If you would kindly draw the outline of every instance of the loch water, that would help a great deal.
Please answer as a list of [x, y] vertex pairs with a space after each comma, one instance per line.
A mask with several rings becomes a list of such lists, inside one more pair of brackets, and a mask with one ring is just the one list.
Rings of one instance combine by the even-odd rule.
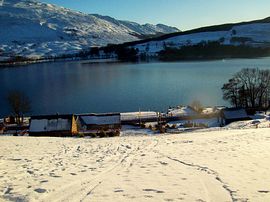
[[260, 58], [256, 59], [236, 59], [212, 61], [200, 61], [178, 62], [164, 63], [160, 62], [144, 63], [86, 63], [82, 61], [72, 62], [62, 62], [35, 64], [20, 67], [0, 69], [0, 117], [8, 115], [10, 111], [6, 97], [11, 90], [20, 90], [26, 93], [31, 101], [32, 110], [31, 114], [79, 113], [125, 112], [143, 110], [148, 110], [165, 111], [169, 106], [186, 105], [190, 103], [194, 100], [199, 100], [203, 105], [208, 106], [229, 105], [222, 98], [222, 93], [221, 89], [224, 83], [228, 81], [235, 73], [243, 68], [252, 68], [257, 67], [263, 69], [270, 69], [270, 58]]

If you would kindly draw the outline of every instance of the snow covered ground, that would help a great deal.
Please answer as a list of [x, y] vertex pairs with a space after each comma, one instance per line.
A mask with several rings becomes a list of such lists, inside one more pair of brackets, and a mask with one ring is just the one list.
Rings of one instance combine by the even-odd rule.
[[201, 119], [187, 120], [175, 121], [169, 122], [169, 125], [176, 125], [176, 127], [181, 128], [183, 128], [183, 125], [189, 123], [196, 125], [201, 124], [202, 124], [208, 127], [219, 127], [220, 125], [220, 123], [219, 123], [217, 118], [210, 118], [208, 119]]
[[[183, 120], [171, 121], [166, 124], [171, 128], [167, 128], [167, 133], [172, 133], [174, 134], [180, 132], [201, 131], [217, 131], [237, 129], [244, 129], [265, 128], [270, 128], [270, 113], [259, 112], [253, 116], [250, 116], [251, 120], [234, 122], [224, 127], [220, 127], [220, 123], [218, 117], [208, 112], [212, 112], [216, 113], [215, 109], [209, 107], [205, 109], [203, 114], [210, 115], [208, 118], [199, 118]], [[146, 123], [144, 129], [139, 126], [135, 126], [123, 125], [121, 132], [121, 136], [138, 135], [148, 135], [150, 136], [159, 134], [159, 132], [151, 130], [152, 127], [154, 129], [158, 122], [154, 122], [152, 123]], [[189, 117], [196, 116], [199, 114], [194, 112], [191, 108], [187, 107], [180, 107], [177, 109], [172, 109], [168, 111], [169, 116], [172, 112], [174, 116], [184, 117], [187, 116]], [[128, 113], [134, 115], [132, 118], [137, 118], [136, 113]], [[152, 112], [145, 112], [145, 115], [151, 115]]]
[[230, 124], [225, 127], [227, 129], [241, 129], [258, 128], [270, 128], [270, 119], [268, 118], [264, 118], [266, 119], [260, 119], [247, 121], [243, 121], [235, 122]]
[[127, 125], [123, 125], [121, 131], [120, 136], [145, 136], [146, 134], [151, 136], [156, 134], [156, 133], [149, 129], [148, 128], [144, 129], [143, 129], [138, 126]]
[[133, 136], [102, 139], [56, 138], [8, 137], [1, 137], [0, 146], [1, 159], [0, 170], [0, 200], [7, 201], [133, 201], [227, 201], [248, 201], [261, 202], [270, 200], [270, 177], [269, 173], [270, 159], [270, 128], [266, 129], [245, 129], [214, 131], [201, 131], [171, 135], [145, 136]]
[[86, 14], [50, 4], [43, 3], [39, 1], [31, 0], [6, 0], [0, 8], [0, 56], [13, 56], [17, 55], [25, 57], [36, 58], [52, 56], [58, 56], [64, 54], [73, 54], [78, 52], [91, 46], [104, 46], [108, 44], [115, 44], [137, 40], [141, 37], [148, 35], [154, 35], [158, 33], [170, 33], [180, 31], [176, 28], [160, 24], [156, 25], [147, 24], [143, 25], [133, 22], [117, 20], [107, 16], [95, 15]]

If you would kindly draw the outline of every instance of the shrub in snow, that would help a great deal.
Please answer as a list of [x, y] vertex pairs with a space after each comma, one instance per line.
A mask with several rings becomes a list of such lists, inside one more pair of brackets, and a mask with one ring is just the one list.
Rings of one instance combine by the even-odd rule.
[[145, 123], [141, 123], [140, 126], [142, 129], [145, 129], [146, 127]]

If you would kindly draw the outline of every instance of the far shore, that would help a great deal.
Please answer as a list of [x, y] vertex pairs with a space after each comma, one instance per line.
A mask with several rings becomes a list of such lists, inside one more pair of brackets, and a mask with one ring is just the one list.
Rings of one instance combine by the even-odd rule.
[[136, 61], [123, 61], [119, 60], [116, 58], [95, 58], [91, 59], [74, 57], [61, 58], [45, 59], [47, 58], [35, 59], [31, 59], [20, 61], [0, 61], [0, 68], [4, 68], [21, 67], [33, 64], [51, 63], [56, 62], [80, 62], [84, 65], [91, 64], [96, 64], [101, 63], [105, 64], [116, 63], [135, 63], [133, 64], [140, 63], [149, 63], [156, 62], [165, 63], [186, 62], [196, 62], [217, 61], [222, 61], [238, 59], [254, 59], [267, 58], [270, 56], [263, 56], [261, 57], [228, 57], [208, 58], [190, 58], [178, 60], [159, 60], [157, 57], [151, 58], [145, 61], [141, 61], [139, 60], [135, 62]]
[[99, 59], [91, 59], [93, 60], [88, 59], [70, 58], [57, 58], [53, 59], [44, 59], [32, 60], [28, 60], [16, 62], [0, 62], [0, 68], [16, 67], [29, 65], [34, 64], [46, 63], [59, 62], [82, 62], [83, 64], [100, 63], [104, 63], [119, 62], [118, 60], [113, 58]]

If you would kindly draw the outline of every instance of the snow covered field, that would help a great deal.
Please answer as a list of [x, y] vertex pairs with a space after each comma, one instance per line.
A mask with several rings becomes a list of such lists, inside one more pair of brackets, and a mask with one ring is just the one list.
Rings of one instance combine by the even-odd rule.
[[156, 201], [259, 201], [270, 201], [270, 177], [269, 173], [270, 159], [270, 129], [229, 130], [206, 132], [187, 133], [174, 135], [146, 136], [135, 137], [135, 136], [100, 139], [52, 138], [10, 137], [1, 137], [0, 146], [0, 179], [1, 200], [12, 201], [24, 200], [29, 201]]

